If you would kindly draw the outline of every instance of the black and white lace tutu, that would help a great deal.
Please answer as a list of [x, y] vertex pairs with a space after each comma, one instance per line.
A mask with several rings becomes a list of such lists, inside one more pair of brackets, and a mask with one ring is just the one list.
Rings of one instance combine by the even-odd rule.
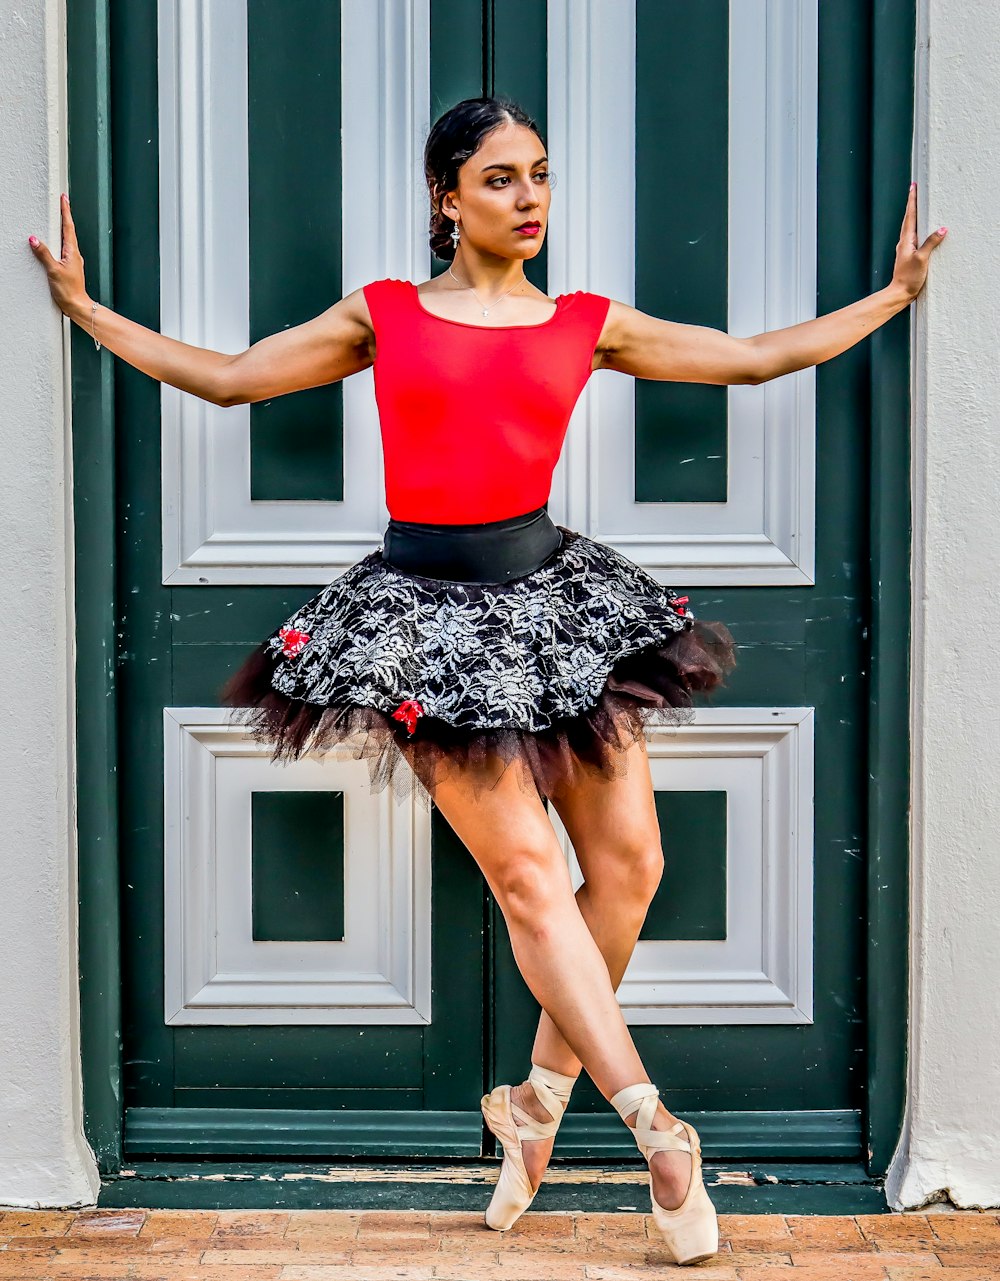
[[580, 776], [614, 778], [627, 766], [622, 752], [637, 740], [654, 714], [657, 724], [686, 724], [695, 716], [692, 693], [715, 689], [735, 665], [734, 640], [724, 623], [697, 620], [682, 597], [616, 550], [564, 526], [550, 526], [561, 534], [560, 544], [539, 566], [506, 582], [463, 582], [411, 572], [388, 562], [381, 547], [361, 558], [275, 629], [228, 681], [220, 695], [254, 739], [273, 745], [272, 761], [292, 761], [309, 752], [339, 751], [368, 763], [372, 794], [390, 785], [398, 800], [414, 792], [427, 805], [440, 779], [461, 768], [474, 789], [493, 785], [509, 764], [520, 761], [519, 781], [548, 797]]

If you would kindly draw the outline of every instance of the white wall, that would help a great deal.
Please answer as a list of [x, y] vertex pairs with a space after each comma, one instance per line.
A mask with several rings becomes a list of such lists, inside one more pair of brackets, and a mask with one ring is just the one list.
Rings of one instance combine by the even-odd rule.
[[949, 233], [933, 257], [929, 282], [915, 309], [913, 500], [914, 504], [911, 1011], [906, 1129], [886, 1185], [894, 1208], [914, 1208], [945, 1197], [964, 1209], [1000, 1206], [1000, 828], [1000, 423], [1000, 247], [996, 231], [1000, 192], [1000, 123], [995, 106], [1000, 77], [1000, 8], [983, 0], [920, 0], [918, 15], [916, 177], [920, 185], [918, 234], [946, 225]]
[[72, 536], [68, 390], [64, 372], [65, 321], [51, 300], [44, 273], [26, 241], [34, 232], [59, 256], [58, 195], [66, 187], [65, 48], [63, 0], [0, 0], [0, 71], [4, 108], [0, 113], [0, 344], [4, 369], [0, 384], [0, 654], [0, 704], [4, 714], [0, 741], [0, 1204], [18, 1206], [93, 1203], [98, 1185], [95, 1166], [82, 1132], [77, 995], [73, 729]]

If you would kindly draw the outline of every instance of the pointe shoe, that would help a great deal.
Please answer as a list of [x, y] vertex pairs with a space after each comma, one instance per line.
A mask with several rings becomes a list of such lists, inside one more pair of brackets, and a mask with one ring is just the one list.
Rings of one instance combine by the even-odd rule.
[[528, 1078], [539, 1101], [549, 1113], [552, 1120], [545, 1122], [538, 1121], [512, 1100], [510, 1085], [499, 1085], [481, 1099], [481, 1108], [489, 1129], [500, 1140], [504, 1153], [499, 1176], [486, 1215], [486, 1225], [496, 1230], [507, 1230], [533, 1201], [537, 1189], [533, 1191], [524, 1163], [521, 1145], [522, 1141], [550, 1138], [556, 1133], [576, 1078], [533, 1064]]
[[677, 1264], [693, 1264], [708, 1258], [717, 1252], [719, 1238], [717, 1213], [702, 1180], [700, 1140], [694, 1127], [681, 1120], [668, 1130], [653, 1130], [652, 1125], [658, 1102], [657, 1086], [641, 1082], [618, 1091], [610, 1100], [624, 1122], [638, 1108], [635, 1127], [632, 1131], [639, 1149], [648, 1163], [654, 1152], [672, 1149], [687, 1151], [691, 1154], [692, 1168], [687, 1193], [679, 1206], [669, 1209], [659, 1205], [652, 1193], [652, 1174], [650, 1178], [650, 1195], [653, 1218]]

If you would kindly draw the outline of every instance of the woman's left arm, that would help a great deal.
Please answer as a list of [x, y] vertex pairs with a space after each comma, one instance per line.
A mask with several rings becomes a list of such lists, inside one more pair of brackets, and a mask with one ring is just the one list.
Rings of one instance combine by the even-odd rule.
[[785, 374], [822, 363], [852, 347], [913, 301], [925, 284], [931, 252], [943, 241], [947, 228], [938, 228], [918, 248], [916, 236], [916, 184], [912, 185], [899, 237], [892, 281], [882, 289], [843, 308], [792, 326], [742, 338], [712, 328], [662, 320], [613, 300], [599, 348], [601, 366], [647, 379], [716, 384], [759, 384]]

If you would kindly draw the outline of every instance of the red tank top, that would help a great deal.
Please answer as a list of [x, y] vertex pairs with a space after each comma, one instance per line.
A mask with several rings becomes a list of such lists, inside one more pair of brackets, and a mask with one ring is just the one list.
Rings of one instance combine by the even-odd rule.
[[462, 524], [497, 520], [541, 508], [547, 501], [572, 410], [590, 376], [593, 356], [610, 304], [608, 297], [580, 291], [558, 296], [554, 316], [536, 325], [489, 327], [437, 317], [423, 307], [414, 283], [389, 277], [363, 286], [376, 337], [374, 380], [384, 457], [386, 504], [392, 518], [403, 521]]

